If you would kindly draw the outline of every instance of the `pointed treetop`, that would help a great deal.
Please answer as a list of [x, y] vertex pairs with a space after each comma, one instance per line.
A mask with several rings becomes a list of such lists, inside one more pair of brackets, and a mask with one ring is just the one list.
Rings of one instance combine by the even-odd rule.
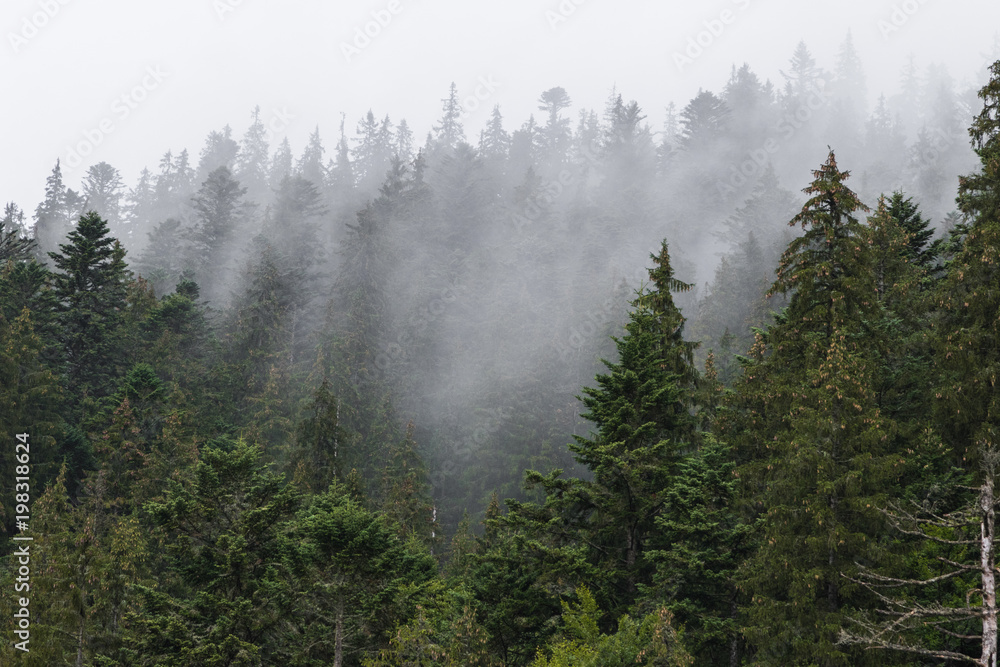
[[814, 181], [801, 191], [812, 196], [806, 203], [801, 212], [789, 222], [789, 226], [801, 225], [804, 230], [808, 225], [821, 226], [829, 224], [838, 225], [849, 221], [858, 222], [849, 214], [858, 210], [869, 212], [869, 208], [861, 202], [855, 193], [843, 184], [850, 176], [850, 171], [839, 171], [834, 151], [830, 148], [827, 160], [819, 169], [813, 171]]

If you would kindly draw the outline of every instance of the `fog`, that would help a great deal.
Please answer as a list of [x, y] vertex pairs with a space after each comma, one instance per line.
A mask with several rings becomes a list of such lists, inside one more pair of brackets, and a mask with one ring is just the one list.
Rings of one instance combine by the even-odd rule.
[[702, 3], [605, 2], [413, 3], [396, 0], [333, 9], [316, 3], [207, 0], [162, 4], [46, 0], [5, 3], [3, 197], [25, 211], [24, 226], [45, 251], [55, 250], [85, 208], [99, 211], [127, 248], [129, 266], [163, 296], [185, 277], [197, 282], [219, 339], [233, 345], [241, 326], [268, 305], [280, 322], [260, 344], [261, 357], [292, 396], [330, 376], [358, 444], [378, 440], [380, 423], [412, 424], [446, 522], [482, 509], [491, 492], [517, 496], [524, 467], [574, 466], [564, 444], [587, 429], [576, 396], [600, 368], [660, 240], [667, 239], [678, 278], [695, 287], [677, 296], [702, 359], [713, 349], [724, 375], [778, 302], [762, 300], [807, 183], [832, 148], [865, 204], [900, 189], [941, 229], [952, 223], [957, 176], [975, 168], [966, 129], [979, 107], [975, 94], [1000, 51], [994, 32], [1000, 9], [982, 2], [765, 3], [749, 0]]

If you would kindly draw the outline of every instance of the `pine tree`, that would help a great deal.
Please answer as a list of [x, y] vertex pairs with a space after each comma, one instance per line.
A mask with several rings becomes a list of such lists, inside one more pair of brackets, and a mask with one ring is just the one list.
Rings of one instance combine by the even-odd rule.
[[436, 576], [436, 565], [429, 554], [401, 541], [382, 517], [366, 511], [339, 488], [332, 488], [325, 493], [315, 497], [310, 505], [299, 513], [296, 528], [300, 546], [297, 560], [303, 571], [302, 579], [307, 585], [301, 600], [303, 634], [308, 640], [304, 656], [337, 667], [346, 664], [355, 664], [373, 638], [379, 639], [405, 617], [408, 605], [405, 599]]
[[227, 265], [230, 260], [231, 248], [241, 228], [245, 226], [249, 211], [243, 200], [248, 190], [232, 177], [228, 168], [223, 166], [210, 173], [191, 202], [197, 218], [196, 226], [193, 232], [192, 255], [188, 260], [200, 283], [204, 288], [208, 299], [214, 301], [222, 297], [227, 286]]
[[683, 319], [670, 296], [670, 290], [687, 287], [673, 277], [665, 241], [649, 272], [653, 287], [637, 295], [624, 337], [615, 338], [619, 362], [605, 362], [608, 372], [597, 376], [597, 387], [584, 389], [585, 418], [595, 423], [597, 430], [591, 437], [577, 436], [570, 446], [578, 462], [593, 472], [593, 480], [562, 478], [560, 469], [546, 475], [529, 470], [525, 484], [542, 487], [547, 499], [543, 507], [511, 502], [513, 520], [550, 540], [553, 549], [568, 558], [583, 558], [601, 578], [598, 591], [615, 616], [635, 601], [639, 585], [650, 582], [651, 566], [645, 555], [657, 541], [656, 519], [664, 510], [664, 496], [683, 456], [696, 445], [695, 422], [689, 411], [696, 370], [691, 366], [693, 345], [682, 339]]
[[943, 374], [938, 405], [938, 418], [945, 424], [948, 441], [957, 452], [974, 459], [976, 448], [1000, 449], [1000, 398], [996, 390], [1000, 369], [1000, 359], [995, 342], [1000, 339], [1000, 326], [995, 315], [1000, 309], [1000, 60], [991, 67], [991, 81], [978, 93], [985, 106], [969, 128], [972, 144], [983, 165], [978, 172], [960, 178], [958, 206], [971, 223], [960, 249], [950, 263], [938, 301], [945, 320], [939, 330], [938, 361]]
[[178, 283], [188, 261], [184, 256], [189, 253], [188, 240], [182, 232], [182, 222], [174, 218], [168, 218], [155, 226], [148, 234], [149, 239], [134, 266], [139, 275], [150, 281], [156, 294], [166, 294]]
[[426, 468], [417, 448], [414, 432], [414, 424], [410, 422], [401, 443], [390, 448], [389, 459], [383, 473], [383, 510], [387, 516], [399, 526], [402, 536], [412, 535], [432, 549], [440, 542], [440, 526], [436, 525], [434, 506], [427, 479]]
[[70, 230], [72, 223], [71, 212], [68, 208], [67, 189], [63, 183], [60, 163], [58, 159], [51, 175], [46, 179], [45, 198], [36, 208], [34, 216], [34, 238], [43, 257], [47, 257], [46, 253], [57, 248], [59, 244]]
[[117, 238], [124, 241], [128, 238], [130, 229], [126, 226], [122, 208], [122, 199], [124, 195], [124, 184], [117, 169], [105, 162], [101, 162], [90, 167], [85, 177], [82, 192], [87, 209], [97, 212], [108, 224], [110, 233]]
[[25, 232], [24, 221], [24, 213], [12, 201], [5, 205], [3, 217], [0, 221], [0, 264], [4, 264], [9, 261], [27, 260], [32, 256], [36, 243], [35, 239], [30, 238]]
[[68, 388], [76, 401], [87, 395], [102, 396], [109, 392], [108, 380], [115, 375], [118, 329], [125, 306], [125, 289], [128, 276], [124, 250], [118, 241], [110, 236], [106, 222], [97, 213], [91, 212], [80, 217], [77, 227], [69, 234], [68, 243], [60, 245], [60, 252], [49, 253], [56, 270], [53, 279], [55, 294], [60, 304], [59, 320], [62, 330]]
[[272, 191], [277, 189], [284, 178], [291, 176], [293, 171], [293, 158], [289, 141], [286, 136], [278, 146], [272, 158], [268, 175], [268, 186]]
[[790, 224], [804, 226], [805, 234], [791, 242], [783, 256], [772, 292], [793, 292], [790, 305], [758, 341], [734, 397], [743, 426], [741, 431], [724, 420], [723, 435], [736, 444], [744, 493], [749, 494], [751, 518], [761, 524], [756, 552], [740, 568], [741, 587], [749, 599], [745, 632], [760, 664], [862, 665], [874, 658], [843, 651], [834, 645], [850, 608], [869, 603], [864, 594], [841, 577], [856, 571], [855, 561], [874, 558], [882, 523], [876, 507], [905, 471], [904, 459], [894, 455], [896, 424], [879, 410], [876, 393], [881, 346], [868, 327], [879, 319], [871, 252], [855, 212], [867, 209], [844, 183], [850, 173], [839, 170], [832, 151], [805, 192], [811, 197]]
[[323, 154], [325, 150], [321, 142], [318, 125], [310, 135], [305, 149], [296, 166], [298, 175], [314, 184], [318, 188], [323, 186], [327, 180], [323, 163]]
[[155, 207], [154, 177], [148, 169], [144, 168], [141, 172], [135, 186], [129, 190], [124, 199], [123, 208], [123, 216], [132, 230], [131, 238], [133, 245], [130, 250], [134, 254], [139, 255], [141, 248], [145, 245], [146, 237], [152, 231], [154, 224], [160, 221], [155, 218], [156, 214]]
[[312, 399], [306, 409], [306, 415], [299, 423], [296, 436], [297, 450], [291, 455], [295, 481], [310, 493], [321, 493], [336, 481], [344, 481], [347, 470], [357, 466], [357, 462], [352, 460], [348, 436], [339, 425], [339, 404], [331, 389], [329, 381], [324, 379], [313, 395]]
[[406, 119], [401, 119], [396, 128], [395, 135], [395, 149], [393, 153], [398, 158], [405, 164], [409, 164], [414, 159], [413, 144], [413, 134], [408, 125]]
[[240, 440], [230, 451], [211, 447], [203, 448], [191, 483], [170, 482], [163, 500], [149, 503], [147, 509], [157, 535], [165, 542], [168, 568], [161, 577], [172, 585], [139, 586], [135, 598], [142, 606], [123, 620], [123, 644], [127, 655], [167, 664], [257, 664], [290, 661], [287, 627], [300, 590], [288, 564], [294, 550], [285, 537], [288, 524], [300, 503], [298, 495], [262, 463], [260, 450]]
[[665, 509], [657, 519], [662, 547], [648, 552], [648, 559], [657, 567], [651, 585], [644, 591], [645, 605], [664, 606], [685, 628], [685, 644], [700, 664], [722, 665], [727, 663], [734, 667], [740, 664], [741, 640], [738, 624], [738, 592], [736, 584], [736, 570], [748, 554], [751, 528], [742, 522], [736, 510], [737, 480], [731, 449], [707, 434], [698, 451], [682, 460], [666, 493]]
[[267, 139], [267, 130], [260, 116], [260, 107], [256, 105], [251, 114], [251, 123], [244, 135], [235, 162], [235, 177], [246, 189], [252, 201], [263, 201], [268, 193], [269, 146]]
[[[499, 105], [495, 105], [486, 128], [481, 132], [478, 152], [480, 157], [488, 164], [503, 164], [507, 157], [510, 147], [510, 135], [503, 129], [503, 120], [500, 110]], [[496, 172], [498, 176], [503, 172]]]
[[465, 142], [464, 129], [460, 119], [462, 114], [462, 110], [458, 98], [457, 87], [453, 81], [450, 86], [448, 98], [443, 100], [443, 114], [439, 123], [433, 127], [436, 148], [455, 149], [459, 143]]
[[538, 101], [540, 111], [545, 111], [547, 116], [546, 124], [540, 131], [540, 141], [548, 174], [555, 174], [566, 159], [571, 138], [570, 123], [569, 119], [561, 117], [561, 111], [571, 106], [572, 102], [566, 91], [560, 87], [556, 87], [543, 92]]
[[[55, 476], [57, 463], [56, 437], [61, 434], [62, 422], [59, 411], [62, 392], [55, 374], [44, 365], [42, 356], [44, 349], [40, 338], [33, 329], [30, 311], [26, 308], [10, 320], [0, 314], [0, 436], [13, 444], [0, 452], [0, 463], [13, 471], [17, 465], [18, 450], [16, 446], [19, 441], [26, 444], [24, 451], [30, 454], [32, 481], [38, 489]], [[11, 474], [6, 480], [0, 480], [0, 526], [5, 532], [12, 526], [14, 517], [15, 479]], [[27, 441], [15, 436], [28, 433]]]
[[240, 149], [239, 145], [232, 137], [232, 128], [227, 124], [221, 131], [211, 131], [206, 139], [205, 144], [200, 154], [197, 170], [197, 182], [203, 182], [210, 173], [223, 166], [232, 170], [236, 162], [237, 156]]

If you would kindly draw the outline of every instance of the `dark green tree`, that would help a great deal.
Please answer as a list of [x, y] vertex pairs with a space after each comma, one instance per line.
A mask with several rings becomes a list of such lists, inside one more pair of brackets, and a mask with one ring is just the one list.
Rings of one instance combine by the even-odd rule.
[[674, 278], [665, 241], [650, 268], [651, 289], [638, 293], [623, 337], [615, 339], [619, 361], [605, 361], [608, 371], [596, 377], [597, 386], [584, 389], [585, 418], [595, 423], [596, 431], [590, 437], [578, 436], [570, 447], [579, 463], [592, 472], [592, 479], [562, 478], [560, 469], [546, 475], [529, 470], [525, 484], [542, 487], [546, 500], [542, 507], [510, 501], [511, 522], [543, 537], [554, 551], [568, 558], [581, 557], [599, 579], [592, 584], [613, 615], [618, 616], [635, 601], [639, 585], [650, 582], [652, 566], [643, 556], [657, 541], [656, 520], [665, 510], [665, 494], [683, 457], [697, 445], [696, 424], [690, 411], [697, 372], [692, 365], [693, 344], [683, 340], [683, 318], [673, 302], [670, 291], [688, 287]]
[[140, 609], [124, 618], [123, 661], [127, 664], [194, 665], [261, 665], [289, 659], [288, 619], [296, 599], [296, 583], [285, 564], [293, 551], [286, 537], [289, 523], [299, 503], [298, 494], [262, 463], [260, 449], [241, 440], [229, 452], [219, 448], [203, 448], [191, 483], [171, 481], [164, 499], [147, 504], [147, 511], [166, 547], [169, 569], [157, 587], [139, 587]]
[[59, 317], [64, 345], [65, 371], [71, 396], [77, 403], [87, 396], [103, 396], [110, 392], [109, 380], [116, 374], [119, 329], [125, 308], [127, 272], [124, 250], [119, 242], [110, 236], [106, 222], [94, 211], [80, 217], [78, 224], [68, 236], [68, 243], [61, 245], [59, 252], [49, 253], [55, 268], [53, 280], [55, 294], [59, 302]]
[[730, 404], [743, 427], [734, 431], [724, 418], [723, 437], [731, 437], [742, 465], [739, 474], [752, 521], [760, 521], [756, 551], [740, 568], [740, 585], [749, 602], [744, 630], [758, 664], [862, 665], [876, 659], [862, 651], [852, 653], [834, 645], [850, 608], [870, 603], [865, 594], [841, 576], [856, 571], [855, 561], [874, 558], [884, 524], [876, 508], [904, 473], [903, 459], [893, 456], [895, 422], [880, 412], [876, 399], [880, 345], [867, 326], [879, 318], [871, 255], [857, 211], [867, 209], [844, 183], [850, 174], [839, 169], [832, 151], [805, 191], [811, 197], [790, 224], [803, 226], [805, 233], [791, 242], [783, 256], [772, 292], [793, 293], [790, 306], [759, 340]]

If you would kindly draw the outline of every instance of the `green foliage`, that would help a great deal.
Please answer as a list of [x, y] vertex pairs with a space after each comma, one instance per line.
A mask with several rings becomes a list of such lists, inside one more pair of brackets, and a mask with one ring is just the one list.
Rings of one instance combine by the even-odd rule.
[[335, 485], [324, 493], [313, 497], [297, 516], [294, 537], [296, 544], [294, 556], [296, 579], [303, 585], [296, 604], [296, 625], [304, 640], [300, 655], [319, 664], [341, 663], [356, 664], [360, 657], [384, 644], [386, 636], [396, 624], [412, 617], [436, 577], [436, 564], [430, 554], [414, 541], [404, 543], [385, 517], [366, 511], [341, 488]]
[[672, 613], [677, 623], [685, 629], [684, 642], [699, 664], [723, 664], [729, 659], [732, 646], [739, 641], [737, 618], [738, 598], [735, 572], [748, 556], [752, 526], [743, 523], [736, 509], [737, 481], [732, 450], [707, 433], [700, 448], [681, 462], [665, 494], [665, 510], [657, 519], [662, 547], [648, 552], [645, 557], [657, 567], [651, 585], [643, 588], [644, 607], [662, 607]]
[[229, 453], [220, 449], [203, 449], [192, 482], [171, 481], [163, 500], [148, 503], [147, 510], [162, 539], [173, 575], [158, 588], [141, 587], [142, 609], [125, 619], [124, 652], [141, 664], [189, 665], [204, 664], [258, 664], [287, 647], [280, 639], [294, 599], [294, 580], [289, 577], [285, 562], [292, 552], [286, 526], [300, 501], [294, 492], [260, 462], [260, 450], [241, 441]]
[[845, 608], [869, 603], [864, 594], [841, 577], [855, 571], [857, 560], [875, 560], [884, 523], [876, 509], [907, 470], [906, 459], [895, 454], [897, 424], [879, 409], [875, 389], [880, 379], [880, 346], [872, 345], [869, 327], [879, 318], [872, 254], [855, 211], [865, 209], [844, 182], [850, 174], [839, 170], [832, 151], [806, 192], [813, 195], [790, 224], [801, 224], [807, 232], [791, 242], [785, 253], [772, 291], [794, 292], [789, 307], [760, 340], [761, 349], [749, 362], [732, 400], [732, 421], [723, 420], [724, 437], [731, 437], [743, 465], [739, 471], [751, 518], [762, 522], [755, 553], [740, 565], [740, 587], [751, 602], [746, 610], [745, 631], [760, 664], [813, 663], [823, 665], [868, 664], [866, 654], [844, 652], [833, 644], [845, 621]]
[[669, 667], [685, 667], [695, 663], [685, 648], [681, 635], [673, 626], [673, 617], [668, 610], [662, 609], [636, 621], [627, 615], [620, 617], [616, 632], [610, 635], [600, 634], [597, 623], [600, 613], [596, 602], [586, 587], [579, 587], [576, 592], [579, 604], [563, 603], [563, 638], [553, 644], [549, 656], [541, 652], [530, 667], [614, 667], [630, 664]]
[[34, 488], [40, 488], [55, 475], [59, 462], [55, 454], [56, 439], [62, 430], [62, 421], [59, 411], [62, 390], [54, 373], [43, 365], [41, 338], [34, 333], [29, 309], [25, 308], [12, 322], [0, 315], [0, 439], [8, 445], [0, 449], [0, 466], [9, 472], [0, 482], [0, 524], [5, 532], [12, 526], [15, 475], [17, 434], [28, 433], [29, 456], [32, 466]]
[[58, 252], [49, 253], [56, 270], [53, 279], [55, 295], [59, 302], [59, 320], [62, 330], [66, 372], [73, 401], [79, 402], [81, 395], [104, 396], [110, 391], [108, 384], [115, 371], [117, 360], [119, 328], [125, 307], [127, 271], [125, 261], [125, 251], [117, 240], [109, 236], [107, 224], [97, 213], [92, 211], [83, 215]]

